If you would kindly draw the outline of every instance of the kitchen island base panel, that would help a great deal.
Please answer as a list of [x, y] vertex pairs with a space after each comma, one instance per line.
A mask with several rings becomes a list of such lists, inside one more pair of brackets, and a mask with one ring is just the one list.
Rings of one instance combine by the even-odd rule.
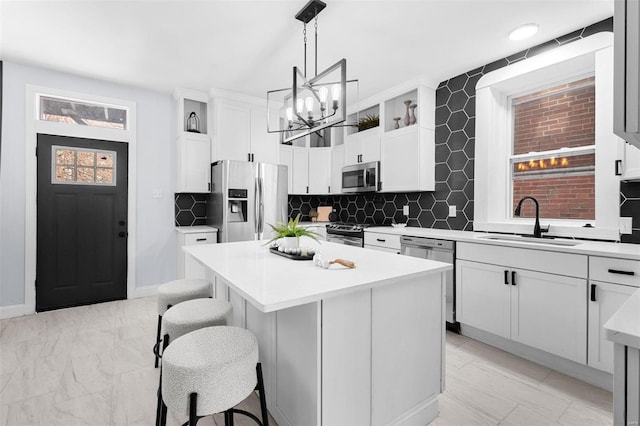
[[341, 296], [269, 313], [262, 313], [246, 302], [246, 327], [258, 337], [269, 411], [279, 425], [326, 425], [347, 424], [380, 425], [384, 424], [425, 425], [438, 415], [437, 395], [441, 392], [443, 377], [444, 298], [442, 273], [421, 274], [399, 279], [393, 284], [352, 292]]

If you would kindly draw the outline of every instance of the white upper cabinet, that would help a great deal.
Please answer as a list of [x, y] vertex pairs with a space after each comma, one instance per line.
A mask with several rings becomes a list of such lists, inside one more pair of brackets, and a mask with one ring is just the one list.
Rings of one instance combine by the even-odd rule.
[[430, 191], [435, 189], [435, 91], [421, 84], [414, 88], [386, 99], [383, 104], [381, 126], [382, 130], [380, 163], [381, 173], [381, 191], [388, 192], [421, 191]]
[[212, 162], [219, 160], [231, 160], [261, 162], [276, 164], [278, 160], [278, 135], [267, 132], [267, 109], [259, 105], [259, 100], [243, 101], [218, 96], [214, 101], [214, 130]]
[[344, 165], [344, 158], [345, 144], [339, 145], [332, 148], [331, 157], [331, 184], [330, 190], [331, 194], [338, 194], [342, 193], [342, 169]]
[[177, 137], [176, 141], [177, 151], [177, 178], [175, 192], [180, 193], [204, 193], [209, 192], [210, 174], [210, 153], [211, 145], [209, 133], [209, 117], [208, 94], [185, 89], [177, 89], [174, 95], [177, 105]]
[[351, 126], [346, 128], [346, 136], [344, 142], [345, 147], [344, 156], [344, 165], [351, 165], [359, 163], [366, 163], [380, 160], [380, 129], [379, 125], [380, 115], [380, 108], [377, 102], [373, 106], [349, 115], [347, 121]]
[[640, 16], [640, 3], [636, 0], [615, 0], [614, 7], [614, 58], [615, 62], [614, 69], [614, 130], [617, 135], [636, 147], [640, 149]]
[[309, 194], [327, 194], [331, 193], [331, 173], [332, 169], [331, 164], [332, 152], [332, 148], [323, 148], [310, 148], [308, 152], [308, 178]]
[[620, 176], [620, 180], [625, 181], [640, 181], [640, 149], [628, 143], [620, 143], [620, 151], [619, 156], [620, 158], [616, 164], [616, 173]]

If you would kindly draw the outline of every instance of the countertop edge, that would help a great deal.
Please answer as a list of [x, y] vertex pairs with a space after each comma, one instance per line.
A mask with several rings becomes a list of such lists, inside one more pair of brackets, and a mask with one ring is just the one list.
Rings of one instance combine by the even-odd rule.
[[444, 230], [429, 228], [421, 228], [413, 227], [397, 228], [380, 226], [366, 228], [365, 232], [373, 232], [391, 235], [405, 235], [415, 237], [423, 237], [481, 244], [523, 248], [546, 251], [619, 258], [633, 260], [640, 260], [640, 245], [628, 243], [618, 243], [608, 242], [586, 241], [576, 246], [556, 246], [549, 244], [543, 244], [513, 241], [509, 241], [489, 240], [481, 238], [495, 233], [468, 231]]
[[610, 318], [603, 326], [605, 330], [607, 339], [613, 342], [640, 349], [640, 289], [637, 289], [627, 300]]

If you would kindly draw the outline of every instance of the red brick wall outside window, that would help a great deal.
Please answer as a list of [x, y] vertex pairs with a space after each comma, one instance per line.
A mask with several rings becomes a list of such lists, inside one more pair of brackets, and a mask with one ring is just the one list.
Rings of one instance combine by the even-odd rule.
[[[593, 220], [595, 216], [595, 178], [594, 174], [595, 156], [594, 152], [568, 153], [556, 153], [556, 155], [544, 155], [544, 151], [551, 151], [563, 148], [574, 148], [593, 145], [595, 141], [595, 95], [594, 78], [592, 77], [512, 99], [513, 111], [513, 155], [519, 156], [512, 159], [513, 193], [513, 209], [521, 198], [527, 195], [535, 197], [540, 202], [540, 217], [551, 219], [578, 219]], [[522, 206], [521, 217], [535, 217], [535, 204], [526, 200]], [[531, 156], [522, 155], [532, 152]]]

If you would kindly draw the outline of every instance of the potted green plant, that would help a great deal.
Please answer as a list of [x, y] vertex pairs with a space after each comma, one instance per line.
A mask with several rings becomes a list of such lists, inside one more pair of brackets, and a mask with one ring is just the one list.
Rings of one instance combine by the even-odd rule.
[[379, 125], [379, 115], [375, 114], [367, 114], [367, 115], [359, 120], [357, 125], [358, 127], [358, 131], [361, 131], [380, 126]]
[[317, 241], [320, 235], [301, 226], [299, 226], [299, 221], [302, 214], [298, 214], [295, 219], [289, 219], [288, 223], [278, 222], [276, 226], [269, 224], [273, 231], [274, 236], [265, 244], [269, 244], [277, 240], [283, 240], [278, 242], [279, 246], [287, 248], [297, 248], [299, 245], [299, 237], [305, 236]]

